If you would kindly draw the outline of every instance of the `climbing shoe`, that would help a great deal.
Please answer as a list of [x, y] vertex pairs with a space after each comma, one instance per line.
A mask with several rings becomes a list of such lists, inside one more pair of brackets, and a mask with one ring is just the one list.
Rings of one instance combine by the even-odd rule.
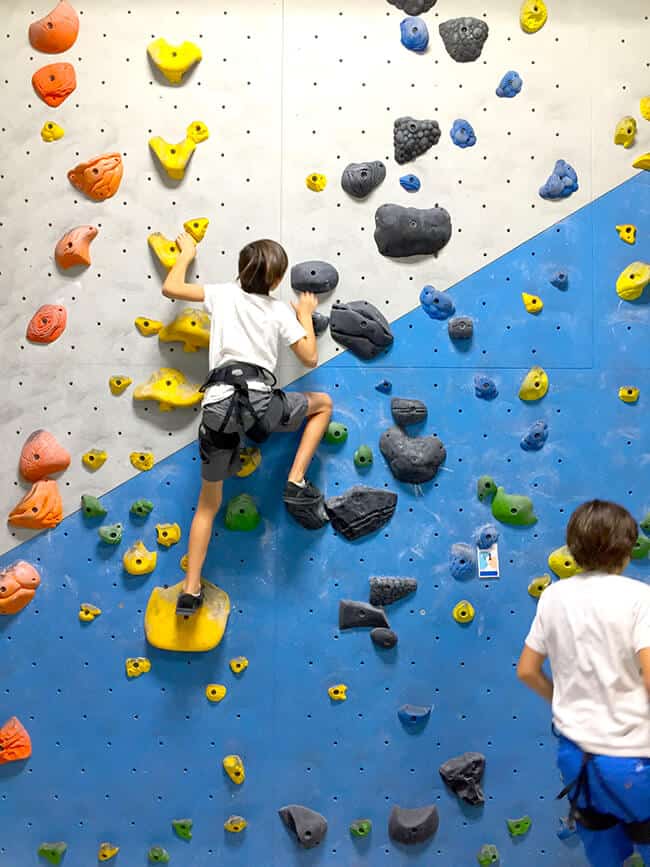
[[190, 616], [195, 614], [203, 604], [204, 598], [203, 587], [198, 596], [184, 592], [179, 595], [176, 607], [176, 614], [180, 616]]
[[323, 495], [317, 487], [306, 480], [304, 487], [291, 482], [287, 482], [283, 498], [287, 510], [297, 522], [307, 529], [321, 529], [329, 520], [325, 508]]

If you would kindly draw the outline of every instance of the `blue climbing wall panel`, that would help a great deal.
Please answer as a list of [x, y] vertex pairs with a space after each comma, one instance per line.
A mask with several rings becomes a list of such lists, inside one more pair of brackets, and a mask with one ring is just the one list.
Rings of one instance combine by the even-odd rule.
[[[66, 867], [93, 864], [99, 842], [110, 839], [121, 847], [117, 863], [144, 866], [149, 845], [164, 844], [179, 865], [379, 865], [472, 864], [482, 842], [497, 843], [504, 867], [538, 864], [574, 867], [585, 863], [575, 837], [563, 843], [555, 835], [564, 807], [553, 800], [559, 786], [547, 708], [516, 682], [514, 666], [535, 607], [526, 585], [545, 570], [548, 553], [562, 543], [566, 517], [580, 501], [598, 495], [619, 500], [640, 518], [650, 504], [644, 477], [650, 451], [646, 413], [648, 304], [621, 304], [613, 288], [618, 274], [630, 261], [650, 257], [649, 175], [635, 178], [451, 289], [458, 311], [476, 317], [476, 337], [469, 351], [460, 355], [447, 339], [445, 323], [432, 322], [419, 308], [396, 323], [394, 351], [368, 366], [344, 353], [294, 385], [298, 388], [329, 391], [351, 435], [343, 448], [321, 446], [313, 475], [331, 496], [359, 481], [399, 491], [399, 504], [393, 522], [372, 537], [350, 544], [327, 529], [311, 534], [287, 520], [279, 497], [295, 439], [277, 436], [265, 447], [262, 467], [253, 477], [228, 483], [225, 494], [247, 491], [256, 498], [264, 521], [252, 535], [228, 532], [219, 521], [204, 574], [229, 592], [234, 608], [222, 646], [205, 655], [167, 654], [146, 647], [142, 616], [153, 584], [176, 583], [199, 484], [196, 448], [189, 446], [103, 497], [109, 520], [125, 523], [125, 540], [115, 549], [100, 544], [93, 525], [77, 514], [3, 558], [3, 566], [20, 557], [37, 564], [43, 579], [34, 602], [18, 616], [0, 618], [0, 717], [19, 716], [32, 734], [34, 751], [27, 764], [0, 766], [0, 863], [5, 867], [35, 865], [41, 840], [67, 840]], [[502, 578], [495, 582], [456, 582], [447, 571], [448, 548], [490, 517], [475, 495], [476, 478], [488, 472], [510, 491], [532, 496], [540, 522], [531, 529], [501, 529]], [[422, 398], [430, 408], [425, 430], [439, 434], [449, 450], [445, 468], [421, 490], [394, 482], [377, 449], [378, 436], [390, 423], [390, 399], [373, 388], [384, 377], [393, 381], [393, 395]], [[365, 630], [339, 634], [337, 616], [339, 598], [366, 599], [370, 575], [417, 576], [419, 592], [387, 610], [401, 641], [393, 651], [377, 651]], [[487, 754], [484, 809], [464, 807], [442, 786], [437, 769], [443, 761], [469, 749]], [[440, 809], [440, 831], [425, 848], [403, 849], [389, 842], [386, 826], [391, 805], [415, 806], [435, 801]], [[178, 520], [184, 532], [182, 544], [159, 552], [156, 573], [139, 580], [122, 573], [121, 554], [137, 538], [156, 549], [154, 523]], [[299, 851], [275, 813], [285, 803], [302, 803], [321, 811], [329, 821], [328, 836], [317, 851]], [[528, 406], [517, 399], [518, 385], [531, 362], [545, 366], [552, 385], [542, 403]], [[415, 736], [402, 729], [396, 710], [405, 702], [434, 705], [427, 727]], [[525, 453], [518, 445], [523, 432], [539, 417], [550, 424], [549, 442], [541, 453]], [[472, 373], [485, 370], [496, 378], [501, 395], [490, 404], [474, 398]], [[227, 753], [241, 753], [248, 775], [242, 787], [233, 787], [220, 766]], [[351, 456], [361, 442], [375, 447], [375, 465], [361, 478]], [[528, 813], [534, 821], [529, 836], [510, 841], [505, 819]], [[123, 671], [127, 656], [149, 656], [152, 672], [130, 682]], [[464, 597], [476, 607], [476, 620], [467, 628], [455, 624], [450, 611]], [[520, 291], [537, 291], [547, 304], [539, 319], [524, 314]], [[155, 511], [144, 523], [131, 520], [128, 506], [141, 495], [155, 501]], [[640, 228], [636, 248], [624, 247], [613, 226], [631, 220]], [[352, 841], [347, 825], [360, 816], [374, 820], [371, 838]], [[188, 816], [195, 822], [191, 843], [173, 837], [171, 819]], [[210, 681], [228, 685], [228, 697], [219, 705], [208, 704], [203, 691]], [[245, 815], [250, 825], [242, 835], [228, 835], [221, 826], [232, 813]], [[77, 618], [80, 602], [92, 602], [104, 611], [94, 623], [82, 625]], [[624, 383], [642, 387], [639, 405], [624, 405], [616, 395]], [[559, 266], [569, 269], [570, 287], [562, 293], [546, 281]], [[341, 681], [349, 686], [347, 703], [330, 704], [326, 687]], [[251, 667], [238, 679], [227, 664], [235, 655], [247, 655]], [[628, 574], [648, 580], [648, 560], [632, 564]]]

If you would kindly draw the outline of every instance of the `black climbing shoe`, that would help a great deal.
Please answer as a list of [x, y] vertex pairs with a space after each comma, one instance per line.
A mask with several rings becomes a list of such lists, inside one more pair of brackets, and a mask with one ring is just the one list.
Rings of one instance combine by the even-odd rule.
[[284, 493], [283, 499], [287, 509], [297, 522], [307, 529], [321, 529], [329, 520], [325, 508], [323, 495], [317, 487], [307, 481], [303, 487], [291, 482], [287, 482]]
[[200, 594], [197, 596], [184, 592], [179, 595], [176, 607], [176, 614], [179, 616], [190, 616], [195, 614], [200, 609], [203, 604], [204, 598], [203, 588], [201, 588]]

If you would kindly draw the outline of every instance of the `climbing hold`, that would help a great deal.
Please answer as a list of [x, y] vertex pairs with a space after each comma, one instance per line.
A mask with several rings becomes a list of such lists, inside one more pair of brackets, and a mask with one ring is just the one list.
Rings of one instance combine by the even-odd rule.
[[163, 342], [182, 342], [184, 352], [195, 352], [202, 348], [208, 348], [210, 336], [210, 317], [203, 309], [193, 308], [185, 308], [169, 325], [162, 327], [158, 333], [159, 340]]
[[253, 499], [249, 494], [240, 494], [229, 501], [226, 512], [225, 519], [225, 524], [228, 529], [235, 531], [252, 531], [260, 524], [261, 517]]
[[48, 120], [41, 129], [41, 138], [46, 142], [50, 143], [61, 139], [66, 134], [63, 128], [54, 122]]
[[538, 296], [526, 293], [522, 293], [521, 295], [526, 311], [532, 314], [537, 314], [541, 312], [544, 306], [542, 299]]
[[343, 630], [351, 628], [370, 628], [379, 627], [390, 628], [384, 610], [368, 603], [349, 600], [340, 600], [339, 605], [339, 628]]
[[645, 263], [638, 261], [630, 264], [619, 276], [617, 280], [616, 287], [617, 294], [624, 300], [631, 301], [635, 300], [639, 298], [650, 281], [650, 264]]
[[29, 734], [18, 718], [14, 716], [9, 719], [0, 729], [0, 765], [22, 760], [29, 758], [32, 752], [31, 740]]
[[505, 73], [499, 85], [496, 90], [496, 95], [502, 98], [513, 98], [521, 92], [523, 84], [523, 80], [517, 72], [512, 70]]
[[551, 577], [547, 574], [544, 574], [533, 579], [528, 586], [528, 593], [534, 598], [539, 599], [545, 589], [551, 585], [552, 581]]
[[44, 17], [31, 23], [28, 31], [30, 43], [35, 50], [54, 55], [67, 51], [76, 41], [79, 29], [79, 18], [73, 7], [65, 0], [59, 0], [56, 6]]
[[113, 545], [119, 544], [122, 539], [123, 529], [122, 524], [118, 523], [115, 524], [102, 526], [98, 528], [98, 534], [103, 542]]
[[87, 469], [95, 471], [102, 467], [108, 458], [107, 452], [103, 450], [92, 449], [82, 455], [82, 462]]
[[391, 604], [417, 591], [418, 584], [417, 579], [413, 578], [391, 577], [372, 577], [369, 579], [370, 587], [369, 601], [371, 605], [381, 607]]
[[346, 426], [339, 422], [330, 422], [324, 436], [325, 441], [330, 444], [342, 444], [346, 442], [348, 437], [348, 430]]
[[463, 624], [472, 622], [475, 616], [475, 609], [468, 601], [463, 600], [455, 605], [452, 612], [454, 620], [458, 623]]
[[477, 561], [474, 547], [466, 543], [456, 543], [451, 546], [449, 557], [449, 570], [452, 577], [458, 580], [465, 580], [474, 576], [476, 572]]
[[583, 571], [576, 562], [567, 545], [565, 545], [553, 551], [548, 558], [548, 564], [550, 569], [561, 579], [567, 579]]
[[175, 242], [168, 238], [160, 232], [155, 232], [148, 235], [147, 241], [149, 245], [161, 264], [167, 269], [171, 269], [176, 262], [180, 251]]
[[191, 617], [184, 617], [176, 615], [176, 604], [183, 587], [182, 582], [168, 587], [155, 587], [151, 594], [145, 611], [144, 624], [146, 637], [149, 644], [161, 650], [185, 652], [203, 652], [211, 650], [220, 643], [225, 632], [230, 611], [230, 600], [227, 593], [208, 581], [202, 580], [202, 586], [204, 597], [203, 606]]
[[329, 325], [329, 317], [317, 311], [312, 312], [312, 323], [315, 335], [319, 336], [325, 332]]
[[569, 284], [569, 280], [567, 272], [561, 270], [556, 272], [550, 280], [550, 283], [555, 287], [563, 291], [567, 289]]
[[393, 516], [397, 502], [397, 494], [389, 490], [372, 488], [361, 485], [357, 485], [347, 490], [344, 494], [329, 498], [325, 504], [326, 512], [330, 519], [333, 529], [347, 539], [353, 541], [377, 530], [384, 526]]
[[614, 142], [617, 145], [621, 145], [628, 150], [634, 144], [637, 131], [637, 124], [635, 118], [631, 116], [626, 116], [618, 123], [615, 129]]
[[63, 517], [63, 505], [56, 481], [45, 479], [36, 482], [13, 509], [9, 516], [8, 521], [11, 525], [25, 528], [38, 530], [52, 528], [58, 525]]
[[637, 158], [632, 164], [634, 168], [645, 170], [650, 170], [650, 151]]
[[224, 699], [227, 693], [227, 689], [224, 685], [218, 684], [208, 684], [205, 691], [206, 696], [209, 701], [213, 703], [219, 703]]
[[229, 755], [223, 758], [223, 766], [225, 771], [234, 784], [241, 785], [245, 780], [245, 771], [242, 759], [237, 755]]
[[554, 169], [544, 185], [539, 190], [540, 197], [549, 200], [555, 200], [565, 198], [576, 192], [579, 188], [577, 173], [572, 166], [562, 159], [556, 162]]
[[98, 851], [98, 860], [102, 862], [110, 860], [116, 856], [119, 851], [119, 847], [108, 842], [104, 842], [100, 844]]
[[35, 567], [25, 561], [20, 560], [0, 571], [0, 615], [13, 615], [18, 613], [22, 610], [31, 602], [40, 583], [40, 576]]
[[531, 402], [537, 401], [541, 399], [546, 395], [549, 385], [548, 377], [544, 369], [538, 366], [534, 366], [526, 375], [519, 389], [519, 398], [524, 401]]
[[471, 340], [473, 336], [474, 323], [472, 318], [468, 316], [457, 316], [448, 320], [448, 333], [451, 340], [456, 341], [462, 341]]
[[123, 174], [123, 165], [120, 153], [114, 152], [101, 155], [78, 165], [67, 173], [67, 177], [73, 186], [94, 201], [102, 201], [114, 196], [119, 187]]
[[81, 500], [81, 510], [86, 518], [104, 517], [108, 511], [104, 508], [99, 499], [91, 495], [82, 495]]
[[483, 754], [476, 752], [467, 752], [459, 756], [451, 759], [442, 764], [439, 769], [440, 776], [448, 787], [461, 799], [472, 806], [477, 806], [484, 803], [484, 796], [481, 786], [481, 782], [484, 773], [486, 760]]
[[523, 836], [528, 833], [532, 825], [532, 821], [529, 816], [525, 816], [518, 819], [508, 819], [506, 820], [509, 833], [513, 837]]
[[361, 163], [350, 163], [344, 168], [341, 178], [341, 185], [344, 191], [355, 198], [361, 199], [365, 198], [384, 181], [386, 174], [386, 167], [382, 161], [370, 161]]
[[489, 377], [483, 374], [476, 374], [474, 378], [474, 387], [476, 397], [486, 400], [494, 400], [498, 395], [498, 390], [495, 381]]
[[328, 688], [328, 692], [329, 698], [333, 701], [338, 702], [347, 701], [347, 685], [343, 684], [338, 684]]
[[76, 88], [76, 77], [74, 68], [71, 63], [61, 62], [44, 66], [35, 72], [32, 77], [32, 85], [39, 97], [48, 105], [52, 107], [58, 107]]
[[476, 530], [474, 534], [474, 540], [477, 547], [481, 550], [487, 550], [493, 545], [498, 542], [499, 536], [498, 528], [492, 524], [485, 524]]
[[207, 231], [209, 224], [209, 218], [194, 218], [184, 222], [183, 227], [186, 232], [198, 243], [203, 240]]
[[432, 480], [436, 475], [439, 468], [446, 459], [446, 450], [441, 440], [435, 435], [416, 437], [411, 437], [399, 427], [391, 427], [380, 436], [380, 451], [386, 460], [393, 475], [399, 481], [414, 484], [421, 484]]
[[148, 851], [148, 859], [150, 863], [169, 863], [171, 857], [165, 848], [158, 846], [152, 846]]
[[400, 176], [400, 184], [402, 188], [410, 192], [416, 192], [420, 190], [421, 184], [420, 180], [417, 176], [412, 174]]
[[316, 173], [312, 173], [306, 177], [306, 184], [309, 189], [315, 192], [320, 192], [324, 190], [327, 184], [327, 178], [324, 174]]
[[447, 20], [439, 25], [439, 31], [447, 52], [456, 62], [472, 62], [479, 58], [489, 34], [489, 27], [484, 21], [471, 17]]
[[158, 38], [149, 44], [147, 52], [152, 62], [167, 80], [171, 84], [181, 84], [184, 76], [191, 67], [202, 60], [202, 53], [200, 48], [192, 42], [185, 41], [178, 45], [172, 45], [163, 38]]
[[489, 865], [498, 865], [500, 857], [497, 847], [492, 844], [486, 844], [482, 846], [477, 855], [477, 860], [481, 867], [489, 867]]
[[62, 334], [65, 329], [67, 321], [67, 316], [66, 309], [60, 305], [53, 305], [47, 304], [40, 307], [32, 317], [27, 326], [26, 335], [27, 339], [35, 343], [49, 344], [55, 341]]
[[429, 42], [429, 33], [426, 23], [422, 18], [416, 17], [408, 17], [403, 19], [400, 25], [401, 35], [401, 42], [407, 49], [421, 53], [427, 50]]
[[357, 469], [366, 469], [372, 466], [374, 459], [372, 449], [366, 445], [361, 445], [354, 453], [353, 460]]
[[320, 814], [309, 808], [299, 805], [288, 805], [279, 810], [279, 816], [287, 827], [295, 836], [298, 843], [305, 849], [310, 849], [318, 846], [325, 836], [328, 828], [327, 820]]
[[441, 131], [437, 121], [429, 119], [418, 120], [410, 116], [405, 116], [395, 119], [394, 124], [393, 136], [394, 144], [394, 154], [396, 162], [401, 165], [414, 160], [439, 142]]
[[492, 477], [488, 476], [482, 476], [478, 479], [477, 486], [477, 498], [482, 502], [486, 499], [491, 499], [495, 496], [497, 488], [496, 484]]
[[81, 603], [78, 617], [81, 622], [90, 622], [94, 621], [96, 617], [100, 616], [102, 612], [99, 608], [88, 603]]
[[357, 819], [350, 824], [349, 828], [351, 836], [358, 838], [365, 838], [372, 832], [372, 823], [370, 819]]
[[328, 262], [315, 260], [298, 263], [292, 267], [290, 276], [292, 288], [298, 292], [310, 292], [318, 295], [327, 293], [334, 290], [337, 286], [339, 281], [339, 275], [337, 269]]
[[192, 836], [193, 823], [192, 819], [176, 819], [172, 821], [172, 827], [174, 831], [180, 839], [191, 840]]
[[261, 450], [257, 447], [246, 447], [240, 450], [240, 460], [242, 464], [241, 469], [236, 473], [237, 477], [242, 478], [250, 476], [261, 465], [262, 459]]
[[136, 387], [133, 394], [134, 399], [140, 401], [150, 400], [157, 401], [161, 412], [171, 411], [175, 408], [185, 408], [193, 406], [201, 402], [203, 395], [199, 390], [199, 386], [188, 382], [182, 372], [171, 368], [163, 367], [151, 375], [148, 381]]
[[136, 318], [134, 322], [135, 325], [139, 331], [143, 336], [152, 336], [159, 333], [164, 326], [163, 322], [153, 320], [148, 317], [141, 316]]
[[153, 503], [149, 500], [142, 498], [135, 501], [130, 508], [130, 513], [135, 516], [142, 518], [148, 516], [154, 507]]
[[61, 864], [64, 855], [68, 847], [65, 842], [59, 842], [51, 843], [45, 842], [40, 844], [37, 853], [49, 863], [55, 865]]
[[546, 23], [548, 16], [547, 8], [543, 0], [525, 0], [520, 11], [520, 21], [521, 27], [526, 33], [531, 34], [538, 32]]
[[417, 399], [392, 398], [391, 403], [391, 411], [394, 421], [402, 428], [422, 422], [426, 420], [428, 413], [426, 405], [421, 401]]
[[631, 386], [624, 386], [619, 389], [618, 394], [620, 400], [626, 403], [636, 403], [638, 400], [640, 395], [640, 391], [638, 388]]
[[631, 558], [637, 560], [646, 558], [650, 552], [650, 538], [640, 533], [631, 553]]
[[466, 119], [456, 119], [450, 131], [450, 136], [453, 143], [463, 149], [474, 146], [477, 140], [474, 130], [471, 124]]
[[224, 829], [231, 833], [240, 833], [246, 828], [248, 824], [245, 818], [241, 816], [231, 815], [224, 824]]
[[429, 718], [432, 710], [431, 706], [418, 706], [406, 704], [398, 709], [398, 717], [403, 725], [407, 728], [419, 728], [424, 726]]
[[387, 0], [390, 4], [395, 6], [409, 15], [416, 16], [428, 11], [436, 4], [437, 0]]
[[616, 228], [620, 238], [626, 243], [630, 245], [634, 245], [636, 241], [637, 226], [631, 224], [625, 224], [621, 225], [617, 225]]
[[538, 451], [542, 449], [546, 443], [549, 435], [548, 429], [548, 425], [544, 420], [539, 420], [532, 424], [525, 436], [522, 439], [520, 443], [521, 448], [526, 451]]
[[397, 645], [398, 641], [398, 635], [392, 630], [385, 627], [376, 627], [370, 631], [370, 637], [374, 644], [385, 649], [390, 649]]
[[392, 393], [392, 383], [387, 380], [383, 380], [375, 386], [375, 390], [383, 394], [388, 394]]
[[141, 657], [137, 658], [127, 658], [125, 662], [126, 673], [129, 678], [135, 678], [139, 677], [143, 674], [148, 673], [151, 669], [151, 662], [146, 658]]
[[170, 524], [156, 524], [157, 539], [157, 543], [165, 547], [169, 547], [179, 542], [181, 537], [181, 531], [180, 526], [176, 523]]
[[650, 512], [647, 512], [645, 516], [639, 525], [642, 530], [646, 533], [650, 533]]
[[137, 576], [143, 575], [151, 573], [155, 569], [157, 562], [157, 552], [147, 550], [142, 541], [138, 541], [126, 551], [123, 557], [123, 564], [125, 571], [129, 574]]
[[117, 396], [122, 394], [132, 383], [132, 379], [123, 375], [117, 375], [109, 377], [109, 388], [112, 394]]
[[333, 339], [348, 349], [356, 356], [364, 360], [371, 360], [389, 348], [392, 344], [394, 339], [389, 323], [375, 306], [366, 301], [354, 301], [349, 303], [335, 302], [330, 310], [330, 332]]
[[420, 294], [419, 298], [422, 308], [427, 314], [431, 318], [435, 320], [446, 320], [455, 313], [455, 307], [451, 298], [448, 292], [442, 292], [429, 285], [425, 285]]
[[19, 461], [19, 469], [22, 477], [28, 481], [35, 482], [55, 473], [64, 471], [70, 464], [70, 454], [59, 444], [54, 435], [40, 428], [29, 436], [22, 448]]
[[517, 526], [530, 526], [536, 523], [538, 519], [535, 515], [532, 501], [527, 496], [507, 494], [503, 487], [498, 487], [492, 503], [492, 513], [495, 519], [502, 523]]
[[644, 119], [650, 121], [650, 96], [640, 98], [640, 113]]
[[187, 164], [197, 145], [209, 137], [208, 127], [202, 121], [193, 121], [187, 128], [185, 140], [171, 145], [160, 136], [152, 137], [149, 141], [150, 147], [171, 179], [182, 181]]
[[244, 672], [248, 668], [249, 662], [247, 658], [240, 656], [241, 657], [236, 657], [230, 660], [229, 666], [234, 674], [238, 675]]
[[70, 230], [58, 242], [55, 249], [55, 259], [58, 267], [65, 270], [75, 266], [89, 266], [91, 263], [89, 246], [98, 233], [98, 229], [90, 225], [83, 225]]
[[423, 843], [435, 834], [439, 826], [439, 818], [436, 806], [432, 805], [411, 809], [407, 809], [394, 805], [390, 814], [388, 826], [389, 835], [393, 841], [409, 845]]

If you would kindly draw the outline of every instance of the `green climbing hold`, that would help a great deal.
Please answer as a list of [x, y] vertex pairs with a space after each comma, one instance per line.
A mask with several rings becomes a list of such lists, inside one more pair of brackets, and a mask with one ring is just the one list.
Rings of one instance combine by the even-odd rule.
[[359, 469], [364, 469], [370, 467], [373, 463], [373, 453], [371, 448], [366, 445], [362, 445], [354, 452], [354, 464]]
[[634, 546], [631, 555], [632, 559], [642, 559], [647, 557], [650, 552], [650, 538], [640, 533]]
[[496, 493], [497, 487], [493, 478], [489, 476], [481, 476], [477, 483], [477, 494], [479, 501], [483, 502], [486, 499], [491, 499]]
[[358, 819], [351, 823], [350, 828], [350, 832], [353, 837], [364, 838], [368, 836], [372, 829], [372, 822], [368, 819]]
[[137, 500], [131, 505], [130, 512], [134, 515], [140, 517], [145, 517], [150, 514], [154, 507], [153, 503], [147, 499], [142, 498]]
[[105, 525], [98, 528], [98, 533], [102, 541], [108, 544], [115, 545], [120, 543], [122, 539], [123, 529], [122, 524], [117, 523], [112, 525]]
[[64, 842], [58, 842], [54, 843], [42, 843], [38, 849], [38, 855], [45, 859], [49, 863], [55, 865], [61, 864], [64, 855], [67, 849], [67, 844]]
[[637, 854], [633, 854], [629, 859], [624, 862], [624, 867], [645, 867], [645, 863], [641, 856]]
[[345, 443], [348, 437], [348, 430], [346, 426], [339, 422], [330, 422], [324, 437], [325, 441], [330, 444], [341, 444]]
[[481, 848], [477, 856], [477, 860], [480, 866], [498, 864], [500, 856], [497, 847], [492, 844], [484, 844]]
[[163, 847], [157, 846], [152, 846], [148, 852], [148, 859], [150, 863], [169, 863], [170, 859], [170, 855]]
[[183, 839], [188, 840], [192, 840], [192, 835], [193, 821], [190, 819], [181, 819], [177, 820], [172, 820], [173, 829], [178, 836]]
[[506, 819], [509, 833], [513, 837], [523, 836], [527, 834], [532, 825], [532, 819], [527, 815], [518, 819]]
[[534, 507], [531, 499], [525, 496], [519, 495], [511, 495], [506, 493], [503, 487], [498, 487], [496, 495], [492, 502], [492, 513], [495, 519], [502, 523], [517, 526], [530, 526], [535, 524], [538, 520], [534, 513]]
[[231, 530], [238, 531], [250, 531], [255, 529], [260, 522], [260, 516], [254, 501], [250, 495], [246, 494], [241, 494], [230, 500], [227, 507], [225, 519], [226, 527]]
[[648, 512], [640, 523], [640, 528], [645, 533], [650, 533], [650, 512]]
[[90, 495], [82, 495], [81, 500], [81, 507], [83, 515], [89, 518], [102, 517], [106, 515], [107, 511], [103, 506], [97, 497]]

